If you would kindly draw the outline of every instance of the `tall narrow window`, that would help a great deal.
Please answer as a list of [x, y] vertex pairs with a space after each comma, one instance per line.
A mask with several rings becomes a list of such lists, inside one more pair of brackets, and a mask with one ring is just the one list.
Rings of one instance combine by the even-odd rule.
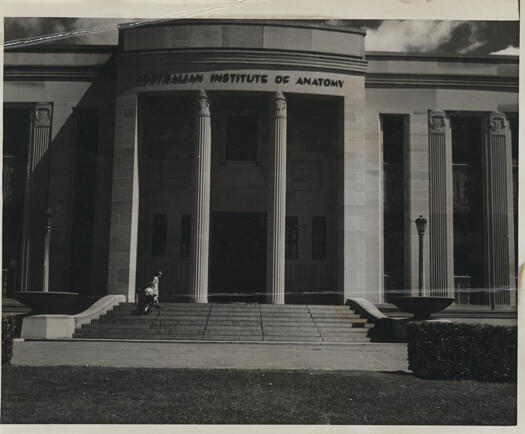
[[286, 231], [285, 240], [286, 238], [285, 255], [286, 259], [298, 259], [298, 217], [294, 216], [286, 216]]
[[191, 227], [191, 215], [182, 215], [181, 220], [180, 253], [180, 257], [184, 258], [190, 256]]
[[326, 217], [313, 217], [312, 224], [312, 260], [326, 260]]
[[383, 149], [383, 167], [384, 195], [383, 199], [384, 213], [384, 281], [385, 297], [388, 302], [389, 295], [393, 295], [405, 289], [405, 199], [404, 177], [405, 133], [406, 117], [402, 115], [383, 115], [381, 119], [382, 123]]
[[257, 158], [257, 118], [254, 116], [242, 116], [229, 116], [226, 121], [226, 159], [232, 161], [255, 161]]
[[153, 216], [152, 239], [152, 257], [166, 257], [167, 241], [167, 218], [166, 214], [156, 214]]
[[485, 288], [483, 227], [482, 196], [482, 140], [481, 117], [456, 116], [451, 118], [452, 136], [453, 191], [453, 222], [454, 244], [454, 276], [457, 302], [471, 304], [488, 304], [488, 299], [486, 291], [474, 291], [475, 288]]
[[96, 109], [77, 109], [76, 114], [76, 145], [73, 212], [71, 262], [71, 281], [73, 289], [80, 292], [88, 292], [91, 286], [92, 254], [94, 226], [95, 220], [98, 147], [98, 113]]

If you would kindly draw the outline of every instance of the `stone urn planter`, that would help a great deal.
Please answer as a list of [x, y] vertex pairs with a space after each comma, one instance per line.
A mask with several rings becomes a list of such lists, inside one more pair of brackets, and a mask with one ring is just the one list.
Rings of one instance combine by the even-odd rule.
[[438, 312], [446, 308], [456, 300], [452, 297], [443, 297], [421, 296], [400, 296], [391, 298], [391, 302], [404, 312], [412, 313], [414, 315], [413, 320], [426, 320], [431, 318], [431, 314]]

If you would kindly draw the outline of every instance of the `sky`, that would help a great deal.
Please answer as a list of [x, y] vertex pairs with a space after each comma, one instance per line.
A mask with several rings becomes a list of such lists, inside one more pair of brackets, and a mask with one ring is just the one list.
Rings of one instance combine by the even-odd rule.
[[[422, 20], [328, 20], [322, 22], [328, 25], [350, 27], [366, 30], [365, 48], [369, 51], [383, 51], [420, 52], [436, 54], [471, 55], [505, 54], [518, 55], [519, 31], [519, 23], [510, 21], [444, 21]], [[62, 44], [117, 44], [118, 38], [117, 25], [138, 25], [148, 22], [147, 20], [129, 20], [76, 18], [5, 18], [5, 43], [8, 47], [17, 39], [51, 41]]]

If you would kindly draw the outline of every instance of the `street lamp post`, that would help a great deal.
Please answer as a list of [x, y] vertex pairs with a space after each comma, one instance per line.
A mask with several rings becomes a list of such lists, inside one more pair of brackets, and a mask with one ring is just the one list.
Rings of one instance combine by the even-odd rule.
[[43, 281], [43, 292], [49, 292], [49, 267], [50, 245], [50, 239], [52, 218], [55, 216], [51, 209], [48, 208], [44, 214], [47, 218], [45, 228], [44, 251]]
[[427, 224], [427, 220], [420, 215], [415, 221], [419, 238], [419, 296], [422, 296], [423, 282], [423, 238]]

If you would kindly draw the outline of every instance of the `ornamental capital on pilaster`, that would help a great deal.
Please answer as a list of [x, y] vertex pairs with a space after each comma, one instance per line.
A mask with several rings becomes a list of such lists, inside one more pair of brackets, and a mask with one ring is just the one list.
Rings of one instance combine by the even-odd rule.
[[204, 89], [201, 89], [197, 100], [198, 104], [198, 112], [199, 116], [204, 117], [210, 117], [209, 102], [207, 95]]
[[51, 104], [47, 103], [38, 103], [35, 107], [34, 116], [35, 126], [40, 127], [49, 127], [51, 122]]
[[498, 112], [492, 112], [489, 116], [489, 127], [491, 135], [504, 135], [506, 132], [506, 118], [504, 113]]
[[287, 107], [286, 100], [282, 92], [279, 91], [274, 94], [273, 100], [274, 98], [274, 113], [276, 118], [286, 118], [287, 116]]
[[429, 127], [429, 132], [432, 134], [445, 134], [445, 118], [446, 116], [444, 111], [440, 110], [430, 110], [429, 113], [429, 121], [428, 119]]

